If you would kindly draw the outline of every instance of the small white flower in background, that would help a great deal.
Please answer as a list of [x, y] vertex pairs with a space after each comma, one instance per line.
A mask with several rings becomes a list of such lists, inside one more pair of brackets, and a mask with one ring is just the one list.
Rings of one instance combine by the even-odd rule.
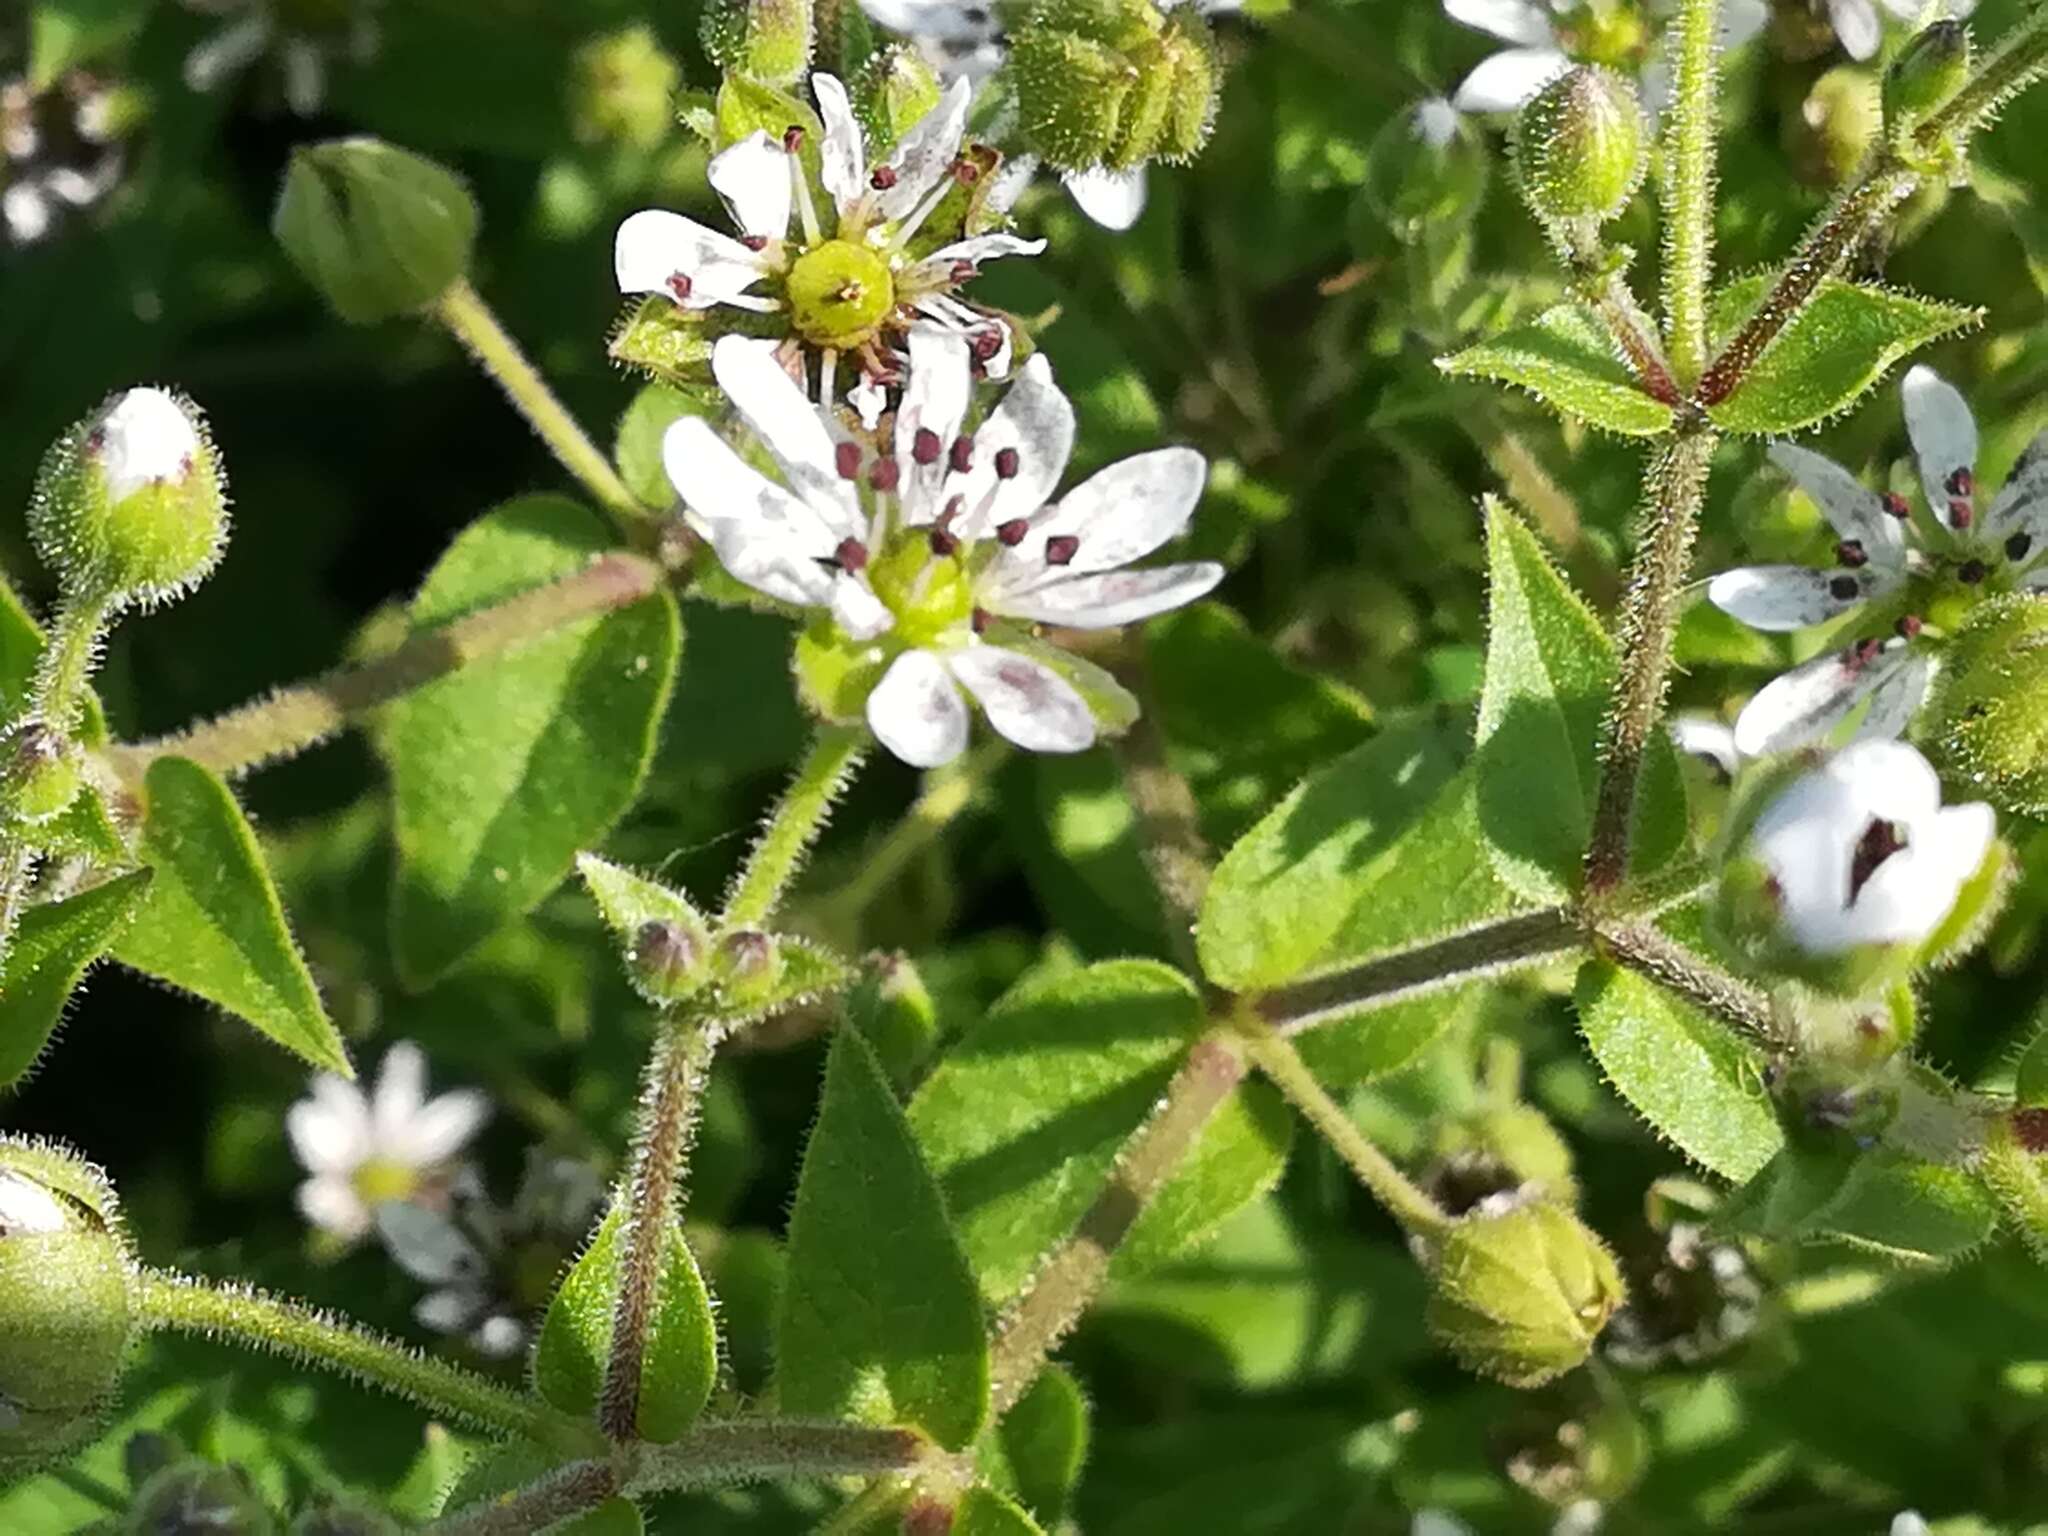
[[276, 54], [286, 104], [300, 118], [316, 115], [324, 104], [330, 62], [337, 60], [360, 64], [374, 57], [381, 36], [374, 12], [379, 0], [344, 0], [329, 20], [314, 26], [300, 21], [285, 0], [182, 0], [187, 8], [200, 14], [229, 18], [226, 24], [196, 46], [184, 60], [183, 77], [188, 88], [203, 93], [215, 90], [269, 54]]
[[124, 168], [113, 89], [96, 77], [75, 69], [38, 93], [21, 75], [0, 80], [0, 226], [10, 244], [27, 246], [48, 238], [67, 214], [87, 209], [105, 198], [118, 184]]
[[[1460, 112], [1501, 114], [1518, 110], [1543, 86], [1575, 62], [1603, 63], [1642, 76], [1644, 104], [1655, 115], [1668, 100], [1671, 76], [1668, 64], [1649, 43], [1650, 19], [1625, 5], [1603, 12], [1590, 5], [1556, 0], [1443, 0], [1444, 13], [1452, 20], [1512, 45], [1483, 59], [1458, 86], [1451, 100]], [[1741, 45], [1763, 28], [1770, 14], [1763, 0], [1730, 0], [1720, 15], [1722, 51]], [[1606, 13], [1632, 26], [1637, 36], [1598, 37]]]
[[1411, 1520], [1410, 1536], [1472, 1536], [1471, 1528], [1463, 1521], [1446, 1511], [1432, 1508], [1425, 1508], [1414, 1513]]
[[1889, 1536], [1931, 1536], [1930, 1528], [1924, 1518], [1916, 1511], [1907, 1510], [1894, 1515], [1889, 1527]]
[[1747, 849], [1768, 874], [1783, 926], [1792, 942], [1812, 956], [1835, 956], [1864, 946], [1921, 943], [1931, 936], [1951, 911], [1965, 882], [1981, 868], [1996, 832], [1995, 812], [1983, 802], [1943, 807], [1938, 776], [1916, 749], [1900, 741], [1866, 740], [1852, 745], [1788, 784], [1761, 813], [1749, 835]]
[[[822, 72], [810, 78], [824, 132], [820, 151], [831, 229], [820, 220], [800, 159], [801, 131], [794, 128], [779, 141], [760, 130], [712, 158], [707, 174], [742, 234], [736, 239], [669, 210], [644, 210], [631, 215], [617, 230], [614, 271], [622, 294], [665, 295], [687, 310], [727, 306], [764, 313], [787, 309], [799, 334], [807, 323], [803, 302], [752, 291], [767, 279], [805, 287], [810, 263], [832, 273], [841, 293], [866, 284], [876, 292], [859, 301], [874, 309], [873, 326], [903, 326], [915, 317], [968, 337], [991, 377], [1006, 373], [1012, 340], [1007, 322], [960, 301], [952, 292], [990, 258], [1037, 254], [1045, 244], [998, 231], [965, 237], [924, 254], [911, 254], [910, 243], [967, 168], [961, 157], [971, 86], [959, 79], [879, 164], [869, 161], [864, 137], [842, 82]], [[819, 398], [831, 398], [838, 347], [810, 336], [825, 358]], [[867, 375], [890, 373], [890, 363], [864, 338], [846, 345], [862, 352]], [[799, 238], [791, 239], [792, 218], [799, 222]]]
[[416, 1044], [400, 1040], [386, 1051], [373, 1091], [367, 1093], [332, 1073], [316, 1074], [310, 1096], [291, 1106], [285, 1124], [294, 1152], [310, 1177], [300, 1185], [296, 1200], [311, 1224], [347, 1242], [361, 1238], [371, 1227], [374, 1210], [383, 1203], [445, 1193], [452, 1159], [478, 1130], [490, 1112], [487, 1098], [477, 1090], [457, 1090], [428, 1099], [424, 1056]]
[[922, 326], [909, 334], [910, 365], [895, 420], [893, 452], [873, 458], [811, 405], [776, 360], [774, 344], [728, 336], [714, 347], [713, 374], [780, 468], [787, 488], [755, 472], [702, 418], [678, 420], [663, 441], [666, 468], [692, 522], [735, 578], [782, 602], [829, 610], [840, 634], [883, 672], [866, 701], [865, 716], [880, 741], [905, 762], [927, 768], [952, 760], [968, 743], [970, 694], [1000, 734], [1027, 750], [1074, 753], [1094, 743], [1098, 726], [1086, 698], [1062, 672], [1086, 665], [1032, 639], [1028, 625], [1112, 628], [1177, 608], [1209, 592], [1224, 574], [1213, 561], [1125, 569], [1185, 530], [1201, 494], [1207, 465], [1192, 449], [1167, 447], [1113, 464], [1051, 503], [1072, 448], [1075, 415], [1042, 353], [1031, 358], [978, 431], [963, 433], [973, 385], [969, 350], [957, 336]]
[[2014, 589], [2048, 591], [2048, 431], [2035, 438], [1988, 507], [1980, 511], [1975, 469], [1978, 429], [1962, 396], [1926, 366], [1915, 366], [1902, 381], [1904, 412], [1926, 502], [1919, 518], [1902, 496], [1867, 489], [1848, 470], [1820, 455], [1784, 442], [1772, 446], [1770, 456], [1820, 508], [1839, 539], [1832, 568], [1779, 564], [1735, 568], [1711, 579], [1707, 595], [1714, 604], [1752, 629], [1789, 632], [1855, 614], [1864, 637], [1795, 667], [1759, 690], [1735, 723], [1735, 745], [1747, 757], [1821, 741], [1867, 700], [1857, 736], [1901, 735], [1926, 695], [1938, 655], [1939, 637], [1925, 631], [1925, 612], [1935, 598]]
[[[1824, 0], [1828, 26], [1850, 58], [1860, 62], [1875, 57], [1884, 40], [1880, 7], [1897, 20], [1910, 26], [1917, 25], [1927, 7], [1916, 0]], [[1934, 12], [1938, 16], [1966, 19], [1975, 8], [1976, 0], [1947, 0]]]
[[1695, 713], [1682, 713], [1670, 717], [1666, 728], [1673, 743], [1681, 753], [1705, 763], [1723, 783], [1732, 781], [1740, 765], [1741, 754], [1737, 747], [1733, 729], [1713, 716]]

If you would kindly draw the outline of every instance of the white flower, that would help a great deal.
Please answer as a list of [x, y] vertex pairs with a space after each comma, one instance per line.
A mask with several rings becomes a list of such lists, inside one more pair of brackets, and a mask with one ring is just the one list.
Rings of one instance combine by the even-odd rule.
[[[1459, 85], [1451, 101], [1461, 112], [1503, 113], [1516, 111], [1546, 84], [1584, 53], [1580, 30], [1599, 25], [1597, 8], [1564, 0], [1443, 0], [1444, 13], [1452, 20], [1513, 45], [1481, 60]], [[1770, 15], [1763, 0], [1729, 0], [1721, 15], [1721, 47], [1726, 51], [1746, 41], [1762, 28]], [[1668, 64], [1652, 54], [1642, 68], [1645, 104], [1654, 115], [1668, 99], [1670, 76]], [[1634, 20], [1633, 12], [1615, 12]]]
[[269, 53], [276, 53], [287, 106], [299, 117], [315, 116], [324, 104], [329, 60], [335, 56], [360, 64], [374, 57], [381, 35], [373, 11], [377, 0], [353, 0], [328, 23], [310, 25], [297, 20], [281, 0], [183, 0], [189, 10], [233, 18], [187, 54], [182, 73], [189, 89], [210, 93]]
[[98, 422], [99, 460], [106, 479], [106, 493], [110, 503], [119, 503], [138, 490], [160, 482], [181, 481], [192, 472], [201, 443], [190, 416], [173, 395], [157, 388], [133, 388], [121, 396]]
[[301, 1211], [312, 1224], [349, 1242], [361, 1237], [370, 1227], [374, 1208], [387, 1201], [409, 1199], [430, 1185], [489, 1115], [489, 1105], [481, 1091], [459, 1090], [428, 1099], [425, 1092], [425, 1060], [417, 1045], [402, 1040], [387, 1050], [372, 1094], [328, 1072], [315, 1075], [310, 1096], [291, 1106], [285, 1126], [296, 1156], [311, 1176], [299, 1186], [297, 1198]]
[[[998, 232], [966, 237], [917, 256], [908, 245], [955, 183], [972, 85], [959, 79], [879, 164], [869, 162], [864, 137], [842, 82], [821, 72], [810, 79], [824, 130], [820, 154], [832, 228], [826, 232], [800, 162], [801, 131], [793, 127], [780, 141], [759, 130], [712, 158], [707, 174], [742, 235], [736, 239], [675, 212], [643, 209], [621, 224], [615, 243], [615, 274], [622, 293], [663, 295], [692, 311], [724, 305], [761, 313], [788, 308], [800, 334], [808, 320], [805, 300], [754, 292], [763, 281], [781, 281], [787, 294], [805, 283], [805, 273], [833, 272], [842, 291], [872, 288], [865, 299], [877, 323], [906, 323], [913, 316], [971, 337], [991, 377], [1006, 370], [1010, 341], [1008, 325], [961, 302], [951, 292], [984, 261], [1010, 255], [1036, 255], [1045, 244]], [[829, 397], [831, 361], [842, 348], [811, 337], [828, 360], [822, 398]], [[792, 218], [800, 223], [800, 239], [791, 239]]]
[[33, 89], [25, 76], [0, 79], [0, 231], [10, 243], [24, 247], [48, 237], [67, 213], [87, 208], [111, 194], [123, 175], [124, 155], [116, 136], [123, 130], [110, 109], [116, 88], [82, 70], [73, 70], [41, 89]]
[[1938, 776], [1917, 750], [1900, 741], [1867, 740], [1848, 747], [1786, 787], [1758, 817], [1748, 844], [1772, 880], [1783, 924], [1794, 944], [1815, 956], [1833, 956], [1867, 945], [1918, 944], [1932, 935], [1952, 909], [1962, 886], [1981, 866], [1995, 834], [1995, 813], [1983, 802], [1943, 807]]
[[[964, 435], [972, 382], [969, 351], [957, 335], [921, 326], [909, 336], [910, 366], [895, 420], [893, 452], [867, 460], [859, 443], [835, 433], [777, 362], [773, 343], [726, 336], [714, 348], [713, 374], [782, 471], [783, 486], [758, 474], [700, 417], [679, 420], [664, 438], [664, 464], [692, 522], [735, 577], [775, 599], [830, 611], [840, 633], [886, 670], [866, 700], [865, 716], [879, 739], [902, 760], [924, 768], [949, 761], [965, 747], [970, 726], [963, 688], [1002, 736], [1029, 750], [1072, 753], [1093, 744], [1097, 724], [1085, 698], [1059, 669], [1083, 664], [1050, 651], [1040, 660], [1025, 625], [1110, 628], [1163, 613], [1208, 593], [1224, 573], [1213, 561], [1125, 570], [1185, 530], [1202, 490], [1207, 466], [1192, 449], [1165, 448], [1111, 465], [1051, 503], [1072, 447], [1075, 416], [1042, 354], [1034, 355], [976, 433]], [[1020, 645], [996, 644], [984, 636], [1008, 619]]]
[[1793, 668], [1758, 692], [1736, 721], [1736, 745], [1744, 755], [1760, 755], [1820, 740], [1869, 700], [1858, 736], [1900, 735], [1925, 697], [1937, 656], [1935, 636], [1922, 634], [1926, 603], [1945, 591], [2048, 590], [2048, 432], [2036, 436], [1987, 510], [1980, 515], [1974, 467], [1978, 430], [1962, 396], [1926, 366], [1915, 366], [1902, 382], [1904, 412], [1926, 500], [1926, 515], [1917, 519], [1903, 497], [1868, 489], [1834, 461], [1787, 443], [1773, 444], [1769, 455], [1819, 507], [1840, 539], [1833, 568], [1780, 564], [1736, 568], [1711, 579], [1707, 595], [1716, 606], [1754, 629], [1788, 632], [1858, 613], [1865, 629], [1882, 624], [1894, 638], [1867, 637]]
[[73, 1223], [63, 1204], [51, 1190], [39, 1183], [11, 1170], [0, 1170], [0, 1236], [22, 1233], [55, 1233], [67, 1230]]
[[1930, 1536], [1930, 1529], [1926, 1521], [1917, 1511], [1907, 1510], [1895, 1515], [1889, 1526], [1889, 1536]]
[[[1896, 19], [1909, 25], [1916, 24], [1926, 8], [1919, 0], [1824, 0], [1828, 25], [1849, 57], [1860, 62], [1874, 57], [1882, 44], [1883, 32], [1879, 4]], [[1936, 13], [1959, 19], [1967, 18], [1975, 8], [1976, 0], [1948, 0]]]

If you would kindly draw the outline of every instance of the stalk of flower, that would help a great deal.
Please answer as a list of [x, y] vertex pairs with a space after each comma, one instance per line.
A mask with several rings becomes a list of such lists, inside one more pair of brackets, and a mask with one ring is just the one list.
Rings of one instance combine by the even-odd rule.
[[2004, 591], [2048, 591], [2048, 432], [2035, 439], [1986, 508], [1976, 481], [1977, 429], [1963, 397], [1929, 368], [1918, 365], [1907, 373], [1900, 392], [1925, 500], [1918, 512], [1897, 493], [1870, 490], [1839, 464], [1789, 443], [1774, 444], [1769, 455], [1819, 507], [1838, 538], [1831, 567], [1776, 564], [1735, 568], [1711, 579], [1707, 596], [1725, 612], [1759, 631], [1793, 631], [1847, 618], [1856, 638], [1786, 672], [1759, 691], [1735, 722], [1735, 746], [1749, 757], [1823, 740], [1867, 702], [1854, 734], [1884, 738], [1903, 734], [1924, 700], [1947, 638], [1979, 603]]
[[840, 359], [851, 357], [870, 388], [897, 375], [903, 338], [914, 323], [935, 325], [963, 336], [990, 377], [1007, 374], [1014, 345], [1008, 320], [958, 298], [957, 291], [990, 258], [1037, 254], [1045, 244], [998, 231], [965, 232], [977, 216], [972, 197], [967, 212], [933, 222], [956, 188], [975, 186], [994, 164], [992, 154], [971, 154], [963, 147], [970, 86], [958, 80], [882, 161], [873, 163], [844, 85], [822, 72], [811, 79], [823, 128], [818, 189], [803, 167], [804, 128], [793, 124], [777, 139], [761, 129], [713, 157], [707, 173], [741, 233], [736, 239], [672, 211], [642, 210], [621, 224], [615, 243], [615, 274], [625, 294], [664, 295], [685, 310], [733, 309], [780, 317], [800, 346], [819, 355], [818, 400], [838, 399]]
[[1193, 450], [1167, 447], [1110, 466], [1052, 502], [1072, 447], [1075, 415], [1042, 354], [1032, 357], [978, 429], [967, 431], [973, 381], [970, 348], [956, 333], [919, 326], [908, 337], [910, 364], [888, 447], [866, 443], [814, 408], [776, 360], [774, 343], [727, 336], [714, 349], [713, 374], [782, 473], [783, 485], [763, 477], [699, 417], [677, 421], [664, 439], [665, 466], [691, 520], [735, 578], [777, 600], [822, 611], [799, 645], [799, 676], [814, 707], [831, 719], [864, 719], [896, 757], [921, 768], [952, 761], [968, 744], [970, 696], [1001, 735], [1029, 751], [1078, 752], [1135, 716], [1135, 703], [1101, 669], [1042, 640], [1034, 625], [1105, 630], [1191, 603], [1221, 581], [1223, 567], [1208, 561], [1126, 569], [1184, 530], [1200, 497], [1207, 466]]
[[[1452, 20], [1511, 45], [1484, 58], [1464, 78], [1453, 93], [1451, 104], [1467, 114], [1508, 113], [1520, 109], [1537, 91], [1575, 62], [1600, 64], [1640, 80], [1646, 108], [1655, 116], [1670, 99], [1671, 73], [1657, 37], [1657, 17], [1636, 3], [1545, 3], [1541, 0], [1443, 0], [1444, 13]], [[1721, 12], [1721, 46], [1725, 50], [1741, 45], [1761, 30], [1771, 15], [1763, 0], [1728, 0]]]

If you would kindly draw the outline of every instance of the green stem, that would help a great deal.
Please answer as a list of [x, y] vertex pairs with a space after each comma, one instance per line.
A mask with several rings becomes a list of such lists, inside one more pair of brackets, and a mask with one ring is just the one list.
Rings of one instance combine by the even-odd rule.
[[994, 1418], [1000, 1419], [1021, 1397], [1041, 1371], [1051, 1351], [1075, 1325], [1099, 1291], [1117, 1249], [1137, 1219], [1191, 1151], [1204, 1126], [1245, 1075], [1246, 1062], [1233, 1031], [1218, 1028], [1198, 1039], [1149, 1120], [1129, 1140], [1105, 1186], [1070, 1236], [1040, 1263], [1030, 1283], [999, 1319], [991, 1341]]
[[1192, 975], [1201, 975], [1193, 935], [1212, 871], [1211, 853], [1200, 829], [1196, 800], [1185, 778], [1170, 764], [1164, 739], [1158, 730], [1141, 650], [1136, 650], [1124, 672], [1136, 695], [1145, 703], [1141, 714], [1112, 746], [1136, 815], [1141, 849], [1176, 958]]
[[806, 757], [750, 853], [729, 894], [721, 924], [727, 930], [763, 925], [773, 915], [787, 888], [828, 819], [830, 810], [864, 757], [867, 745], [866, 733], [856, 728], [831, 725], [822, 727]]
[[111, 606], [103, 600], [67, 599], [55, 618], [53, 632], [41, 658], [31, 688], [30, 713], [67, 738], [75, 734], [85, 709], [89, 679], [103, 635], [111, 619]]
[[886, 1477], [873, 1481], [858, 1495], [839, 1507], [828, 1520], [818, 1526], [812, 1536], [861, 1536], [898, 1511], [909, 1499], [913, 1490], [902, 1478]]
[[647, 521], [648, 511], [629, 490], [611, 464], [568, 413], [480, 295], [465, 279], [458, 278], [435, 304], [432, 312], [494, 380], [556, 458], [624, 528]]
[[1617, 888], [1627, 872], [1640, 771], [1662, 714], [1681, 602], [1715, 442], [1711, 428], [1684, 426], [1658, 446], [1645, 482], [1645, 510], [1620, 623], [1618, 676], [1601, 755], [1601, 771], [1585, 869], [1588, 895], [1597, 899]]
[[601, 1460], [581, 1460], [555, 1468], [531, 1484], [512, 1493], [487, 1499], [426, 1526], [427, 1536], [531, 1536], [573, 1516], [593, 1510], [617, 1495], [622, 1484], [613, 1466]]
[[1372, 1007], [1383, 1006], [1554, 958], [1583, 944], [1583, 936], [1573, 916], [1562, 909], [1551, 908], [1503, 919], [1343, 969], [1263, 992], [1252, 1004], [1259, 1018], [1281, 1036], [1291, 1036]]
[[1683, 0], [1675, 29], [1675, 84], [1669, 131], [1670, 161], [1663, 182], [1666, 246], [1663, 284], [1667, 342], [1672, 370], [1680, 387], [1689, 388], [1700, 376], [1707, 360], [1706, 295], [1711, 274], [1714, 203], [1714, 154], [1718, 115], [1716, 90], [1719, 15], [1717, 0]]
[[1682, 395], [1652, 325], [1620, 272], [1608, 272], [1604, 277], [1588, 281], [1581, 290], [1599, 315], [1647, 394], [1667, 404], [1678, 405]]
[[226, 1339], [339, 1372], [365, 1384], [407, 1398], [431, 1412], [503, 1434], [522, 1436], [541, 1444], [579, 1452], [590, 1448], [589, 1431], [533, 1398], [298, 1303], [280, 1300], [253, 1289], [221, 1287], [166, 1271], [143, 1269], [138, 1280], [138, 1309], [146, 1325]]
[[389, 654], [359, 666], [340, 669], [234, 709], [212, 721], [163, 738], [113, 747], [109, 755], [122, 779], [137, 783], [155, 758], [170, 755], [189, 758], [229, 776], [290, 758], [328, 739], [373, 710], [478, 661], [511, 650], [584, 619], [629, 606], [660, 590], [665, 575], [658, 564], [633, 554], [616, 552], [600, 557], [580, 571], [439, 627], [413, 634]]
[[1598, 923], [1595, 930], [1600, 947], [1616, 961], [1662, 985], [1730, 1025], [1764, 1049], [1779, 1052], [1789, 1051], [1796, 1045], [1779, 1023], [1765, 994], [1723, 970], [1646, 921], [1625, 919]]
[[634, 1439], [648, 1336], [659, 1300], [659, 1289], [667, 1241], [679, 1220], [684, 1167], [694, 1134], [719, 1031], [713, 1020], [663, 1018], [662, 1035], [649, 1065], [649, 1081], [627, 1186], [627, 1215], [609, 1351], [599, 1409], [599, 1423], [616, 1441]]
[[878, 1477], [915, 1468], [932, 1454], [932, 1445], [912, 1428], [873, 1428], [837, 1422], [737, 1420], [703, 1425], [672, 1445], [641, 1448], [637, 1467], [627, 1478], [624, 1491], [635, 1497], [656, 1492], [740, 1483], [772, 1478]]
[[917, 801], [863, 859], [859, 868], [844, 884], [816, 901], [818, 909], [854, 920], [898, 880], [914, 858], [932, 844], [967, 807], [995, 769], [1010, 756], [1008, 743], [993, 737], [949, 768], [933, 771]]
[[2005, 102], [2048, 72], [2048, 8], [2033, 4], [2025, 18], [2007, 32], [1956, 95], [1917, 126], [1913, 136], [1922, 149], [1933, 150], [1946, 141], [1959, 141], [1984, 126]]
[[1351, 1117], [1323, 1088], [1290, 1042], [1268, 1029], [1253, 1026], [1244, 1033], [1252, 1061], [1306, 1117], [1392, 1217], [1411, 1233], [1430, 1234], [1447, 1228], [1453, 1219], [1400, 1171], [1391, 1160], [1366, 1138]]

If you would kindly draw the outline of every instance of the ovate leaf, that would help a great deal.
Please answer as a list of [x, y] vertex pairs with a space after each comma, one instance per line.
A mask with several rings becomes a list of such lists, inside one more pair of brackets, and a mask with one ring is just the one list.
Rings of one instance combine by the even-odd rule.
[[1580, 973], [1576, 997], [1581, 1029], [1596, 1059], [1617, 1091], [1663, 1136], [1708, 1170], [1739, 1184], [1757, 1174], [1784, 1145], [1782, 1129], [1761, 1084], [1760, 1065], [1752, 1052], [1717, 1023], [1647, 979], [1604, 962], [1589, 962]]
[[1937, 1265], [1960, 1259], [1981, 1246], [1997, 1225], [1998, 1205], [1982, 1184], [1960, 1169], [1923, 1160], [1893, 1149], [1883, 1148], [1864, 1159], [1839, 1200], [1823, 1214], [1820, 1224], [1830, 1236], [1908, 1264]]
[[152, 874], [146, 869], [128, 873], [58, 901], [28, 908], [15, 931], [0, 970], [0, 1088], [18, 1083], [39, 1058], [58, 1022], [66, 1002], [93, 961], [99, 958], [133, 915], [149, 885]]
[[[422, 687], [388, 708], [380, 735], [393, 780], [394, 832], [399, 858], [393, 904], [393, 939], [399, 973], [415, 986], [432, 982], [503, 924], [531, 908], [559, 884], [578, 850], [597, 844], [631, 803], [643, 779], [677, 666], [682, 636], [674, 602], [658, 593], [614, 612], [572, 623]], [[597, 516], [562, 496], [536, 495], [512, 501], [466, 528], [430, 573], [410, 612], [415, 626], [425, 630], [580, 570], [612, 543]]]
[[1074, 1377], [1061, 1365], [1049, 1365], [1003, 1419], [998, 1430], [1001, 1448], [1017, 1497], [1045, 1526], [1056, 1527], [1065, 1519], [1088, 1452], [1088, 1403]]
[[[1935, 339], [1980, 321], [1982, 311], [1943, 304], [1879, 286], [1826, 278], [1809, 301], [1757, 358], [1733, 393], [1709, 409], [1710, 419], [1728, 431], [1762, 435], [1791, 432], [1814, 424], [1849, 407], [1897, 361]], [[1719, 338], [1735, 333], [1773, 280], [1765, 273], [1730, 284], [1714, 296], [1709, 323]]]
[[[669, 1231], [642, 1367], [636, 1427], [642, 1438], [664, 1444], [680, 1438], [695, 1421], [709, 1397], [717, 1372], [717, 1342], [710, 1299], [694, 1257], [680, 1231]], [[533, 1370], [536, 1387], [553, 1406], [582, 1417], [594, 1414], [600, 1398], [615, 1322], [614, 1304], [624, 1252], [625, 1207], [613, 1206], [587, 1250], [571, 1268], [550, 1305], [535, 1348]]]
[[1041, 1527], [1010, 1499], [985, 1486], [979, 1486], [970, 1490], [955, 1509], [951, 1536], [1044, 1536]]
[[1185, 978], [1167, 966], [1145, 960], [1117, 960], [1049, 978], [1027, 980], [996, 1004], [934, 1067], [909, 1107], [910, 1124], [942, 1189], [986, 1302], [999, 1305], [1021, 1287], [1047, 1249], [1064, 1237], [1096, 1197], [1122, 1145], [1147, 1116], [1202, 1022], [1200, 999]]
[[226, 785], [206, 768], [183, 758], [163, 757], [151, 764], [144, 782], [144, 818], [137, 856], [155, 874], [137, 914], [112, 947], [113, 958], [201, 997], [247, 1020], [263, 1033], [316, 1066], [352, 1076], [341, 1042], [291, 934], [277, 893], [252, 832]]
[[918, 1425], [947, 1449], [961, 1450], [977, 1436], [990, 1406], [990, 1369], [981, 1303], [972, 1270], [947, 1216], [944, 1200], [872, 1051], [855, 1030], [840, 1029], [829, 1054], [820, 1114], [805, 1155], [789, 1229], [787, 1273], [779, 1331], [777, 1388], [781, 1409], [787, 1414]]
[[1438, 366], [1449, 375], [1485, 378], [1525, 388], [1551, 406], [1598, 427], [1629, 435], [1656, 435], [1669, 429], [1675, 417], [1671, 407], [1645, 393], [1621, 358], [1599, 317], [1585, 304], [1570, 302], [1554, 306], [1533, 320], [1439, 361]]

